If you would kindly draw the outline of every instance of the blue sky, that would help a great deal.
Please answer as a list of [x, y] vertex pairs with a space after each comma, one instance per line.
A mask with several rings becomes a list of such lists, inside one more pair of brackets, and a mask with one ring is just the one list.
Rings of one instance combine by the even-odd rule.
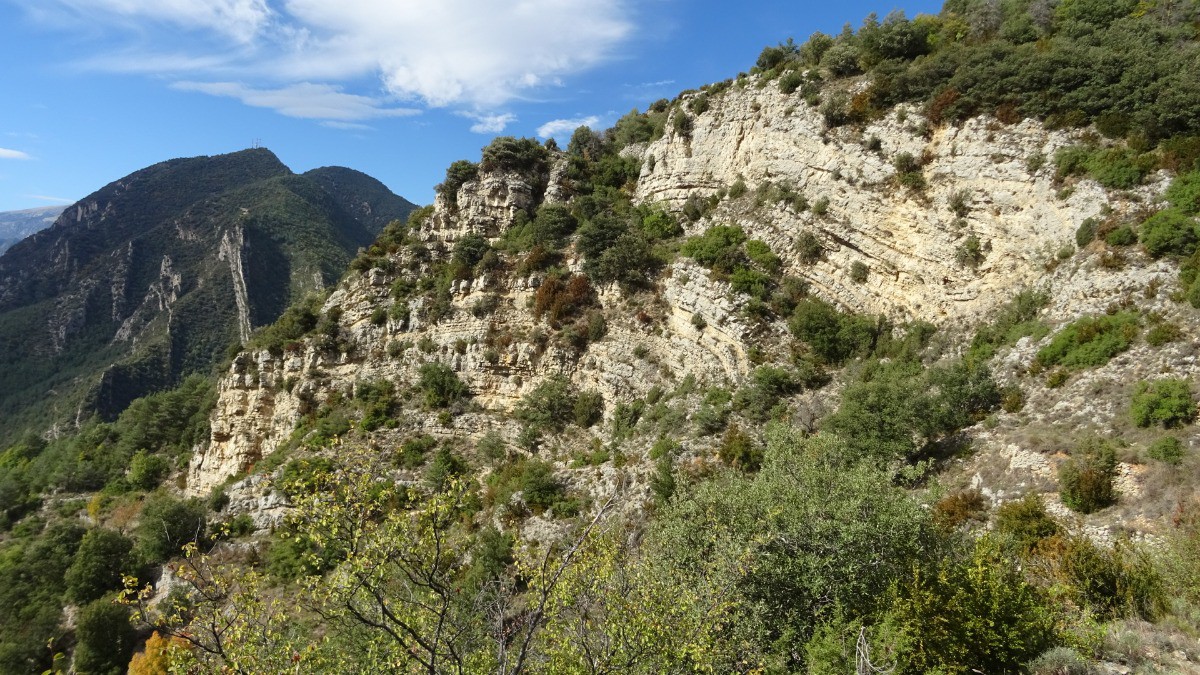
[[428, 203], [451, 160], [478, 158], [479, 149], [497, 135], [555, 136], [564, 141], [581, 122], [601, 130], [632, 109], [750, 69], [762, 47], [794, 36], [799, 42], [816, 30], [835, 34], [847, 20], [857, 26], [866, 14], [904, 10], [908, 16], [939, 11], [941, 0], [844, 0], [839, 3], [764, 0], [734, 3], [705, 0], [424, 0], [0, 0], [0, 211], [74, 201], [135, 170], [168, 158], [225, 153], [261, 143], [297, 172], [327, 165], [343, 165], [369, 173], [415, 203]]

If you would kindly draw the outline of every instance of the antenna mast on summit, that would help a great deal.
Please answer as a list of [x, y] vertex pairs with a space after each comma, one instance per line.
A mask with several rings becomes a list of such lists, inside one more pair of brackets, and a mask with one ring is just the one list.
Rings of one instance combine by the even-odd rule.
[[255, 138], [253, 142], [253, 149], [259, 149], [261, 146], [261, 139], [257, 138]]

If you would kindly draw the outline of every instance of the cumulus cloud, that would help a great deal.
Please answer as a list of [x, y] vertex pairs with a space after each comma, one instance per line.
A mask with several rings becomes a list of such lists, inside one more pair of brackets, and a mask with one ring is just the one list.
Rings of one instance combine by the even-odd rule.
[[543, 138], [556, 137], [565, 134], [574, 132], [578, 127], [583, 126], [594, 128], [600, 121], [599, 117], [595, 116], [587, 116], [587, 117], [567, 119], [558, 119], [547, 122], [539, 127], [537, 131], [538, 136]]
[[483, 114], [468, 112], [461, 112], [460, 115], [476, 121], [470, 128], [470, 131], [481, 134], [492, 134], [501, 132], [511, 123], [517, 120], [516, 115], [510, 113], [490, 114]]
[[[146, 72], [160, 67], [159, 74], [180, 74], [172, 66], [188, 67], [194, 79], [234, 79], [253, 82], [347, 82], [376, 77], [391, 95], [436, 107], [451, 106], [474, 111], [492, 111], [504, 103], [545, 87], [561, 86], [562, 78], [605, 61], [632, 32], [626, 0], [523, 0], [514, 3], [491, 0], [439, 0], [432, 2], [361, 0], [117, 0], [23, 0], [32, 14], [50, 6], [90, 18], [94, 25], [141, 28], [140, 22], [176, 25], [185, 32], [137, 30], [136, 52], [174, 54], [170, 60], [147, 59], [116, 49], [120, 57], [92, 59], [88, 65], [112, 70]], [[224, 39], [224, 45], [203, 39], [179, 42], [197, 28]]]
[[247, 105], [273, 109], [284, 115], [297, 118], [339, 121], [343, 122], [379, 118], [408, 116], [419, 114], [417, 109], [384, 107], [380, 101], [369, 97], [346, 93], [333, 85], [309, 83], [305, 82], [274, 89], [260, 89], [233, 82], [196, 82], [184, 81], [172, 84], [176, 90], [197, 92], [238, 99]]
[[0, 159], [9, 159], [26, 160], [31, 159], [31, 156], [24, 152], [16, 150], [0, 147]]

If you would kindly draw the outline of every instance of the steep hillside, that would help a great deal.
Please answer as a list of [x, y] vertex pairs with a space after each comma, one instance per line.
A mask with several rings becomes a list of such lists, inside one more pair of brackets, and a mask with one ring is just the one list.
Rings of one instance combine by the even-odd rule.
[[50, 206], [14, 211], [0, 212], [0, 254], [17, 242], [51, 225], [64, 210], [63, 206]]
[[[170, 661], [181, 670], [554, 673], [571, 672], [1200, 673], [1200, 458], [1195, 437], [1200, 319], [1200, 9], [1175, 3], [1098, 0], [982, 2], [951, 0], [939, 16], [868, 18], [858, 30], [766, 47], [751, 71], [630, 113], [604, 133], [581, 127], [566, 146], [504, 136], [447, 169], [435, 203], [383, 228], [336, 286], [291, 304], [275, 322], [253, 331], [212, 386], [199, 379], [135, 402], [109, 425], [91, 421], [72, 439], [24, 438], [0, 455], [1, 585], [29, 617], [0, 614], [0, 626], [38, 639], [0, 639], [0, 663], [48, 664], [28, 646], [74, 634], [74, 663], [127, 663], [133, 643], [98, 639], [95, 625], [120, 625], [130, 612], [151, 637], [138, 666]], [[321, 169], [311, 182], [282, 174], [263, 181], [274, 202], [289, 204], [309, 186], [343, 184], [345, 173]], [[342, 209], [373, 214], [379, 203], [362, 180]], [[21, 565], [41, 556], [69, 573], [30, 581]]]
[[290, 302], [339, 278], [356, 249], [370, 243], [386, 220], [406, 217], [412, 206], [372, 179], [351, 170], [324, 169], [312, 178], [294, 175], [267, 150], [249, 150], [228, 155], [172, 160], [144, 169], [112, 183], [67, 209], [53, 226], [16, 245], [0, 259], [0, 344], [4, 345], [0, 374], [5, 438], [55, 422], [81, 419], [94, 412], [111, 419], [137, 397], [174, 383], [185, 373], [204, 372], [255, 327], [271, 323]]

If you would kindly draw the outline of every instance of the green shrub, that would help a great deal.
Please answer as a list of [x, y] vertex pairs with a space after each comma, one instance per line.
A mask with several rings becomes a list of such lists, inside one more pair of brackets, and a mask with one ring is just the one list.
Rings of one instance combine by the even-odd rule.
[[1163, 209], [1143, 222], [1139, 230], [1139, 238], [1149, 255], [1156, 258], [1166, 255], [1188, 256], [1195, 252], [1200, 238], [1197, 233], [1197, 222], [1192, 218], [1177, 209]]
[[1047, 512], [1041, 499], [1033, 493], [1026, 495], [1023, 499], [1009, 502], [1001, 506], [996, 512], [996, 532], [1011, 539], [1021, 552], [1031, 553], [1041, 541], [1060, 533], [1063, 529]]
[[745, 242], [745, 250], [750, 260], [761, 267], [766, 271], [773, 274], [777, 272], [781, 265], [781, 259], [771, 251], [770, 247], [764, 242], [760, 240], [749, 240]]
[[1192, 422], [1196, 416], [1196, 404], [1188, 381], [1176, 378], [1166, 378], [1149, 383], [1143, 382], [1139, 383], [1131, 403], [1131, 413], [1136, 426], [1145, 427], [1161, 424], [1165, 429]]
[[501, 136], [495, 138], [482, 152], [480, 168], [485, 171], [502, 170], [526, 172], [545, 172], [550, 157], [545, 147], [536, 138], [517, 138], [509, 136]]
[[576, 417], [577, 399], [573, 385], [565, 376], [555, 374], [546, 379], [522, 398], [513, 411], [514, 417], [528, 428], [538, 432], [562, 432]]
[[1076, 650], [1069, 647], [1055, 647], [1046, 651], [1028, 664], [1028, 670], [1031, 675], [1092, 675], [1096, 672], [1093, 668], [1090, 661], [1081, 656]]
[[1174, 179], [1166, 191], [1165, 196], [1174, 208], [1185, 214], [1192, 215], [1200, 214], [1200, 171], [1193, 171], [1189, 173], [1181, 174]]
[[1129, 246], [1137, 243], [1138, 237], [1130, 226], [1124, 225], [1110, 232], [1105, 239], [1107, 244], [1111, 246]]
[[127, 479], [131, 487], [142, 490], [152, 490], [158, 486], [166, 476], [170, 469], [170, 463], [166, 458], [140, 450], [131, 457]]
[[849, 276], [852, 281], [856, 283], [864, 283], [867, 281], [870, 269], [865, 263], [856, 260], [852, 263]]
[[581, 428], [589, 428], [600, 422], [603, 416], [604, 406], [602, 393], [595, 391], [582, 391], [576, 399], [573, 408], [573, 421]]
[[813, 264], [824, 258], [824, 249], [819, 239], [810, 231], [805, 230], [797, 237], [796, 246], [798, 257], [804, 264]]
[[1099, 439], [1091, 438], [1079, 444], [1060, 468], [1058, 474], [1062, 502], [1069, 508], [1081, 513], [1089, 514], [1115, 503], [1117, 497], [1114, 486], [1117, 461], [1114, 449], [1110, 443]]
[[1145, 554], [1125, 542], [1118, 541], [1112, 548], [1098, 546], [1085, 537], [1060, 534], [1040, 542], [1036, 553], [1048, 568], [1050, 579], [1067, 592], [1068, 597], [1078, 606], [1087, 608], [1098, 619], [1136, 618], [1153, 620], [1163, 612], [1166, 600], [1163, 580], [1155, 566]]
[[425, 405], [432, 408], [445, 408], [470, 396], [470, 390], [450, 367], [436, 362], [427, 362], [420, 367], [417, 387], [423, 394]]
[[984, 261], [985, 255], [982, 244], [976, 235], [971, 234], [964, 241], [955, 251], [955, 262], [960, 265], [965, 267], [976, 268]]
[[1147, 455], [1151, 458], [1169, 465], [1175, 466], [1181, 463], [1186, 453], [1186, 449], [1179, 439], [1171, 436], [1163, 436], [1152, 443], [1147, 450]]
[[1162, 322], [1152, 327], [1146, 334], [1146, 341], [1150, 346], [1159, 347], [1177, 340], [1182, 337], [1182, 330], [1177, 324], [1170, 322]]
[[548, 463], [535, 460], [525, 462], [520, 478], [520, 484], [524, 501], [534, 512], [539, 514], [563, 503], [565, 492], [565, 486], [552, 474], [553, 467]]
[[984, 537], [978, 541], [966, 561], [948, 557], [926, 566], [916, 566], [910, 576], [897, 584], [882, 629], [883, 635], [894, 645], [897, 673], [967, 672], [974, 670], [991, 673], [1013, 672], [1056, 642], [1056, 616], [1043, 594], [1026, 580], [1018, 564], [992, 538]]
[[1036, 361], [1044, 367], [1059, 365], [1068, 368], [1082, 368], [1104, 365], [1115, 355], [1128, 349], [1138, 333], [1138, 315], [1128, 312], [1121, 312], [1116, 314], [1096, 317], [1084, 317], [1069, 324], [1056, 334], [1049, 344], [1037, 353]]
[[1082, 249], [1095, 240], [1099, 226], [1099, 222], [1094, 218], [1088, 218], [1083, 221], [1077, 229], [1075, 233], [1075, 241], [1079, 249]]
[[969, 356], [972, 360], [985, 361], [991, 359], [998, 347], [1015, 344], [1021, 337], [1045, 335], [1046, 327], [1036, 320], [1038, 312], [1049, 303], [1049, 295], [1039, 291], [1024, 290], [1018, 293], [1014, 299], [998, 311], [991, 323], [981, 326], [972, 341]]
[[790, 396], [798, 392], [802, 387], [795, 375], [786, 369], [770, 366], [760, 366], [752, 374], [749, 383], [737, 391], [733, 399], [733, 407], [755, 421], [764, 422], [771, 417], [772, 412]]
[[435, 190], [453, 204], [457, 204], [457, 193], [464, 183], [475, 180], [478, 176], [479, 166], [472, 162], [465, 160], [459, 160], [451, 163], [446, 172], [446, 176], [443, 182], [436, 186]]
[[680, 251], [684, 255], [692, 258], [702, 265], [714, 270], [728, 274], [745, 264], [745, 255], [741, 246], [746, 240], [746, 235], [739, 226], [712, 226], [701, 235], [688, 238]]

